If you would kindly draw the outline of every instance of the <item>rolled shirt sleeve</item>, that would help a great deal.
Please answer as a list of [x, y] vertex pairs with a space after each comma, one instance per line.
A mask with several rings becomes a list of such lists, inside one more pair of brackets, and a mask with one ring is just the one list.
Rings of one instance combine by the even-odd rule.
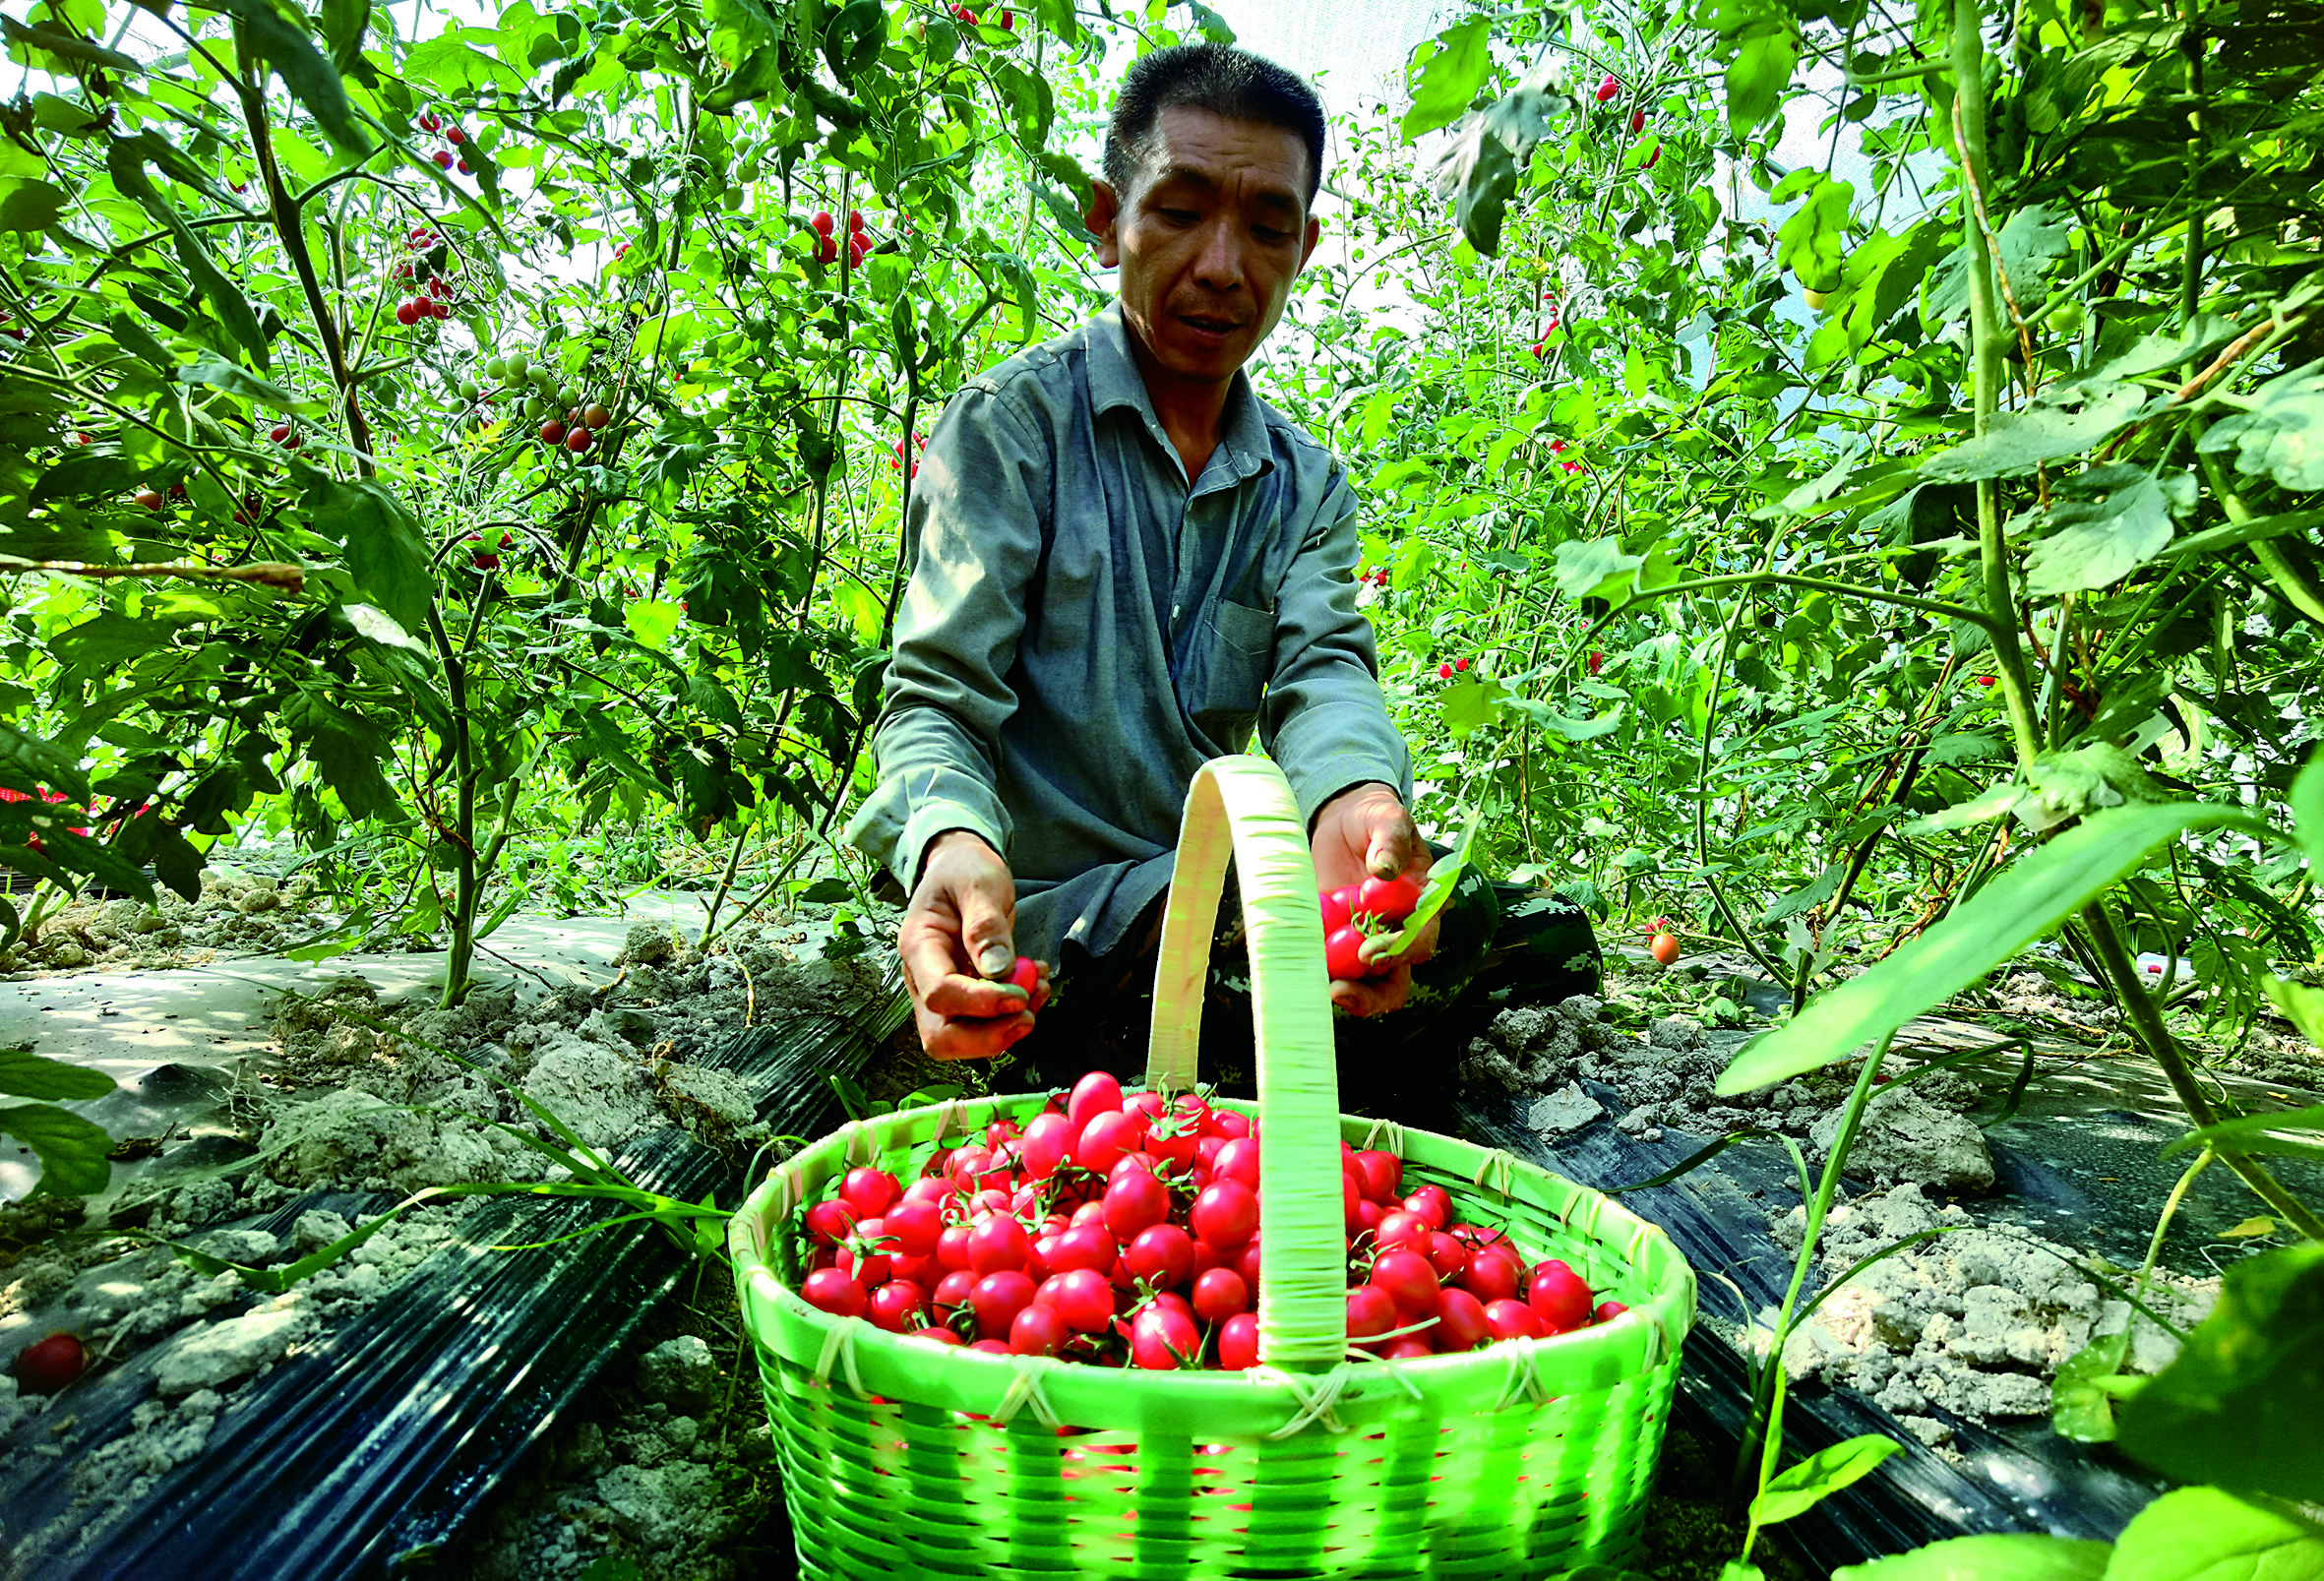
[[1027, 590], [1041, 550], [1046, 449], [993, 395], [971, 386], [950, 402], [930, 436], [910, 497], [905, 548], [910, 567], [874, 741], [878, 785], [847, 827], [849, 841], [882, 857], [907, 891], [915, 885], [930, 841], [950, 829], [972, 830], [1006, 856], [1014, 829], [998, 788], [1002, 731], [1019, 701], [1009, 681], [1024, 627]]
[[1376, 676], [1376, 653], [1370, 622], [1355, 608], [1358, 498], [1337, 469], [1330, 488], [1307, 524], [1277, 591], [1276, 667], [1261, 707], [1260, 736], [1269, 756], [1283, 768], [1308, 825], [1335, 795], [1358, 784], [1376, 781], [1392, 786], [1408, 806], [1413, 792], [1409, 750], [1389, 720]]

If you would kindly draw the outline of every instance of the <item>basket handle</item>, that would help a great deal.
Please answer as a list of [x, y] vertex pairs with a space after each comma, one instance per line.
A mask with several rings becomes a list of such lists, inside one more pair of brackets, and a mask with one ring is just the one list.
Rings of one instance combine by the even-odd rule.
[[1146, 1079], [1149, 1088], [1186, 1089], [1194, 1081], [1208, 965], [1228, 857], [1236, 861], [1250, 956], [1265, 1213], [1261, 1226], [1258, 1357], [1262, 1365], [1301, 1369], [1334, 1367], [1345, 1356], [1345, 1240], [1335, 1045], [1315, 879], [1306, 826], [1286, 779], [1275, 763], [1254, 756], [1230, 756], [1208, 760], [1194, 775], [1187, 798], [1160, 941]]

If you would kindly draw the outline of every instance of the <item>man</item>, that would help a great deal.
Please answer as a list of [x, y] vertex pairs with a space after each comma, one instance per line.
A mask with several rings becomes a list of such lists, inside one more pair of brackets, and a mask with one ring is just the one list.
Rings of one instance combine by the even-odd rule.
[[[1133, 981], [1154, 943], [1187, 783], [1203, 760], [1259, 740], [1289, 779], [1309, 825], [1318, 883], [1329, 889], [1373, 875], [1425, 881], [1432, 856], [1409, 816], [1411, 762], [1379, 695], [1370, 625], [1354, 610], [1357, 502], [1340, 464], [1253, 394], [1242, 367], [1275, 325], [1315, 241], [1325, 116], [1312, 89], [1279, 66], [1222, 45], [1161, 49], [1134, 64], [1117, 100], [1087, 220], [1104, 267], [1120, 269], [1119, 302], [1085, 325], [969, 381], [930, 435], [906, 526], [911, 570], [875, 741], [880, 780], [848, 836], [887, 864], [911, 896], [897, 939], [923, 1046], [938, 1059], [993, 1057], [1032, 1032], [1056, 962], [1068, 1003], [1085, 1005]], [[1356, 1018], [1397, 1010], [1436, 944], [1435, 925], [1382, 975], [1332, 984], [1333, 1004]], [[1031, 994], [1002, 981], [1018, 952], [1045, 963]]]

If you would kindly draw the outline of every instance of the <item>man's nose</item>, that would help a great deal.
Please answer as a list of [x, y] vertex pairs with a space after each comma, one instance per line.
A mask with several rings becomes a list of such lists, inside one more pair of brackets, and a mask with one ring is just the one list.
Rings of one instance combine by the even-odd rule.
[[1194, 263], [1194, 278], [1204, 287], [1224, 294], [1235, 290], [1245, 284], [1244, 240], [1240, 226], [1229, 215], [1213, 216], [1203, 230], [1200, 247]]

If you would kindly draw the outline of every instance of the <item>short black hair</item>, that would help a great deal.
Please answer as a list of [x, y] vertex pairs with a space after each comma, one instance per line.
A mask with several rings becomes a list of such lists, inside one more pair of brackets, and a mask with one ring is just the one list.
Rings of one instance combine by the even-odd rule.
[[1320, 184], [1326, 126], [1323, 104], [1310, 84], [1277, 63], [1229, 45], [1203, 42], [1166, 47], [1139, 58], [1129, 70], [1113, 109], [1103, 155], [1104, 177], [1126, 205], [1136, 177], [1152, 155], [1151, 146], [1163, 110], [1176, 107], [1203, 109], [1227, 118], [1282, 128], [1301, 137], [1311, 158], [1305, 201], [1311, 209]]

